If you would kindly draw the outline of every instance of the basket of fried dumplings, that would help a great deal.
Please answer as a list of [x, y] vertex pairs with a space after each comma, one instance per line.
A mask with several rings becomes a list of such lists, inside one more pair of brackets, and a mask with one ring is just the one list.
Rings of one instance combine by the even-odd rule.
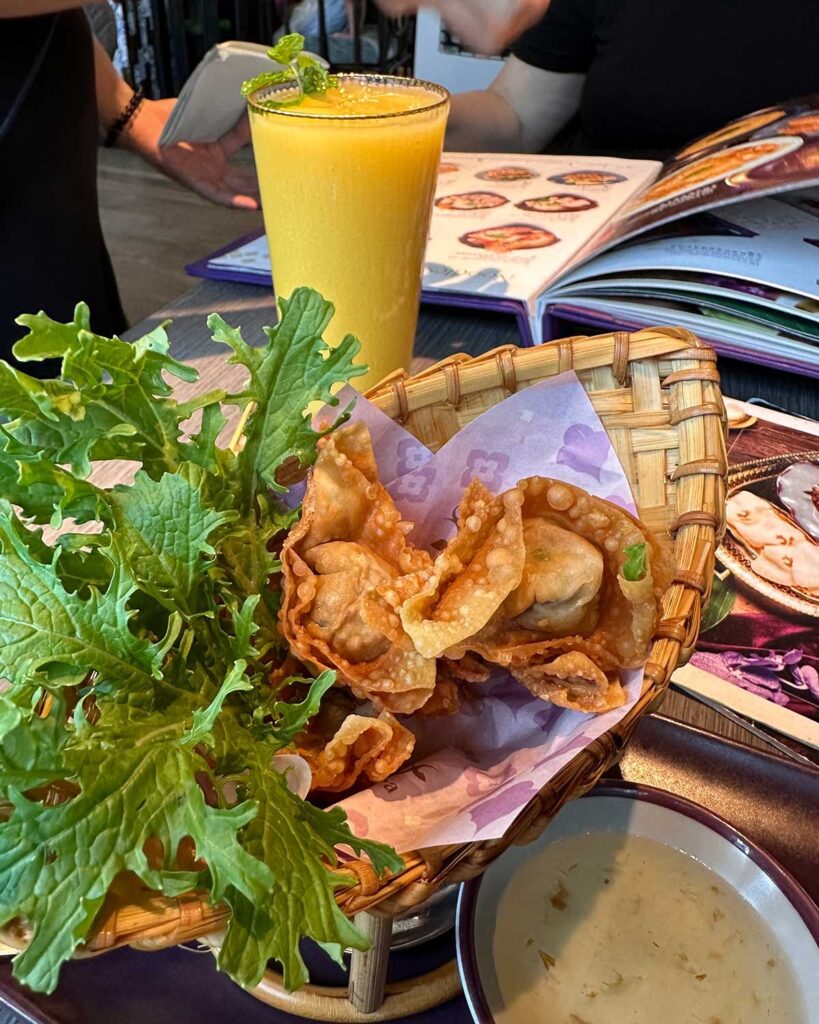
[[[714, 352], [687, 330], [659, 328], [568, 339], [527, 350], [508, 346], [475, 358], [456, 355], [413, 376], [396, 373], [366, 394], [380, 421], [401, 427], [400, 458], [388, 471], [379, 454], [378, 431], [356, 417], [323, 436], [304, 486], [300, 518], [293, 517], [277, 549], [283, 579], [278, 619], [287, 654], [270, 668], [270, 682], [335, 673], [319, 709], [284, 752], [308, 767], [309, 799], [326, 808], [353, 792], [347, 815], [354, 833], [397, 845], [403, 866], [378, 873], [366, 856], [342, 855], [335, 899], [344, 914], [374, 926], [375, 945], [385, 948], [382, 922], [416, 908], [445, 884], [475, 877], [510, 844], [532, 841], [567, 801], [586, 792], [618, 758], [641, 716], [659, 706], [673, 671], [693, 650], [723, 528], [726, 422]], [[548, 731], [562, 713], [599, 725], [568, 746], [545, 784], [516, 784], [513, 767], [503, 777], [466, 768], [468, 751], [449, 764], [456, 779], [469, 775], [472, 795], [516, 793], [520, 804], [504, 810], [502, 833], [487, 831], [488, 813], [473, 815], [474, 835], [443, 828], [412, 850], [379, 833], [376, 810], [368, 821], [355, 802], [380, 787], [385, 823], [404, 813], [390, 795], [393, 778], [424, 788], [425, 727], [446, 735], [447, 721], [473, 709], [472, 733], [481, 738], [483, 701], [498, 686]], [[530, 424], [520, 395], [568, 376], [604, 433], [585, 425], [567, 432], [552, 465], [493, 486], [493, 473], [508, 457], [474, 449], [446, 483], [456, 487], [445, 535], [426, 534], [399, 509], [395, 482], [408, 467], [418, 509], [425, 508], [423, 462], [405, 438], [416, 439], [428, 459], [506, 399], [520, 404], [519, 424]], [[218, 947], [231, 910], [193, 888], [174, 897], [140, 888], [109, 893], [80, 952], [91, 955], [126, 944], [152, 950], [201, 938]], [[270, 970], [255, 994], [314, 1019], [360, 1019], [325, 990], [288, 995]], [[458, 982], [451, 972], [426, 979], [437, 994], [419, 1003], [399, 984], [375, 1019], [387, 1019], [453, 995]], [[356, 1002], [360, 1010], [376, 1008], [380, 981], [358, 963], [352, 982], [370, 991]], [[610, 454], [634, 505], [605, 481], [601, 464]], [[564, 467], [579, 466], [604, 492], [583, 489]], [[492, 726], [497, 743], [503, 742], [503, 726]], [[544, 747], [541, 766], [556, 755]]]
[[[413, 909], [445, 882], [463, 881], [478, 874], [509, 845], [533, 840], [565, 802], [586, 792], [618, 758], [641, 716], [660, 704], [673, 670], [691, 655], [713, 573], [715, 550], [723, 529], [726, 422], [714, 352], [688, 331], [668, 328], [569, 339], [534, 349], [504, 347], [476, 358], [454, 356], [413, 377], [397, 374], [368, 393], [368, 401], [436, 452], [466, 425], [513, 394], [571, 369], [576, 373], [612, 443], [629, 482], [639, 517], [560, 480], [535, 475], [500, 494], [492, 494], [479, 478], [468, 483], [456, 513], [457, 523], [445, 546], [435, 545], [431, 556], [412, 547], [380, 483], [367, 431], [351, 424], [327, 439], [307, 489], [301, 521], [286, 541], [282, 561], [292, 584], [285, 592], [282, 616], [291, 649], [301, 661], [335, 668], [348, 682], [353, 697], [375, 703], [383, 734], [375, 759], [361, 765], [364, 779], [378, 780], [409, 755], [404, 715], [447, 715], [447, 705], [482, 687], [488, 669], [500, 667], [545, 704], [602, 714], [622, 703], [621, 669], [643, 667], [642, 692], [624, 717], [580, 751], [526, 804], [500, 838], [421, 849], [407, 854], [403, 873], [379, 881], [366, 863], [356, 865], [359, 882], [338, 895], [346, 913], [371, 910], [394, 916]], [[313, 770], [331, 788], [333, 771], [359, 770], [350, 758], [331, 764], [333, 751], [324, 745]], [[338, 619], [336, 573], [345, 573], [352, 590], [341, 603], [358, 607], [354, 618]], [[348, 520], [346, 540], [335, 540], [340, 506]], [[388, 602], [367, 606], [371, 581]], [[389, 688], [396, 674], [412, 680], [400, 693]], [[353, 733], [367, 728], [367, 719], [345, 719]], [[389, 539], [382, 534], [391, 520], [400, 527]], [[328, 729], [320, 717], [315, 723], [324, 744]]]

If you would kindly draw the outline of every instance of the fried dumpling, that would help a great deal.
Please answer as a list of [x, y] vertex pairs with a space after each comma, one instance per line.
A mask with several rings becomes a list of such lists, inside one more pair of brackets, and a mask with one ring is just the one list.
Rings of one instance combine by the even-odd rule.
[[520, 582], [524, 565], [524, 547], [520, 495], [514, 490], [494, 498], [479, 479], [474, 479], [466, 489], [459, 508], [456, 535], [436, 558], [432, 572], [423, 587], [405, 601], [400, 610], [401, 623], [419, 652], [430, 658], [437, 657], [483, 628], [507, 596]]
[[338, 689], [325, 695], [320, 709], [302, 733], [295, 738], [294, 749], [307, 761], [312, 773], [311, 792], [343, 792], [360, 780], [379, 782], [395, 772], [411, 755], [415, 742], [415, 736], [386, 711], [379, 712], [371, 703], [358, 703]]
[[600, 713], [620, 706], [624, 703], [625, 697], [618, 678], [610, 679], [588, 654], [578, 651], [569, 651], [549, 662], [520, 665], [514, 674], [534, 695], [558, 705], [580, 711]]
[[[510, 619], [508, 605], [479, 639], [477, 649], [487, 659], [507, 665], [512, 674], [536, 693], [558, 704], [579, 710], [604, 710], [621, 705], [625, 697], [619, 682], [619, 669], [637, 667], [644, 662], [661, 607], [661, 601], [673, 574], [673, 559], [670, 542], [656, 537], [638, 520], [619, 507], [568, 484], [547, 478], [534, 477], [520, 482], [524, 523], [536, 520], [557, 528], [562, 532], [547, 531], [551, 539], [572, 553], [565, 558], [554, 556], [560, 570], [548, 584], [541, 581], [543, 595], [549, 597], [545, 610], [537, 592], [538, 573], [532, 586], [523, 585], [508, 599], [517, 615]], [[529, 563], [537, 549], [531, 546], [538, 532], [530, 527]], [[635, 557], [638, 568], [625, 570], [631, 556]]]
[[319, 669], [336, 669], [339, 683], [347, 685], [360, 700], [372, 700], [377, 708], [403, 713], [415, 712], [431, 696], [436, 680], [436, 661], [417, 652], [402, 626], [396, 609], [420, 584], [432, 564], [430, 556], [406, 542], [409, 525], [404, 523], [389, 494], [379, 482], [369, 432], [363, 424], [357, 423], [339, 429], [320, 443], [319, 454], [308, 481], [300, 522], [291, 530], [282, 548], [284, 588], [280, 618], [283, 634], [297, 658]]
[[523, 534], [525, 557], [521, 582], [505, 601], [501, 609], [505, 619], [512, 620], [519, 626], [550, 637], [589, 633], [596, 623], [605, 562], [599, 548], [574, 532], [542, 518], [529, 518], [523, 521]]
[[[670, 544], [654, 536], [638, 520], [617, 506], [560, 481], [533, 476], [497, 498], [491, 498], [473, 483], [485, 510], [470, 544], [468, 498], [458, 520], [458, 533], [438, 557], [428, 584], [401, 607], [401, 619], [407, 632], [423, 652], [458, 659], [470, 651], [504, 667], [539, 696], [566, 707], [599, 711], [618, 706], [624, 701], [618, 670], [643, 664], [660, 609], [661, 600], [674, 570]], [[484, 549], [491, 540], [504, 573], [496, 585], [486, 588], [491, 560]], [[625, 572], [630, 553], [638, 557], [639, 572]]]

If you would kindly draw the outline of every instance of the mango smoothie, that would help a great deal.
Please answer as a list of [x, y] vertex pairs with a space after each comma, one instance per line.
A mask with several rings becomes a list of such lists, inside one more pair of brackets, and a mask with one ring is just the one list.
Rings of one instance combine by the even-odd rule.
[[301, 284], [315, 288], [334, 304], [336, 312], [325, 336], [334, 345], [350, 332], [363, 343], [358, 361], [369, 365], [369, 373], [352, 381], [362, 391], [396, 369], [409, 366], [417, 321], [421, 271], [449, 102], [444, 88], [399, 77], [339, 76], [339, 84], [323, 94], [305, 96], [297, 103], [272, 109], [259, 104], [276, 96], [276, 87], [252, 94], [249, 103], [253, 146], [259, 178], [265, 227], [270, 249], [275, 291], [285, 298]]

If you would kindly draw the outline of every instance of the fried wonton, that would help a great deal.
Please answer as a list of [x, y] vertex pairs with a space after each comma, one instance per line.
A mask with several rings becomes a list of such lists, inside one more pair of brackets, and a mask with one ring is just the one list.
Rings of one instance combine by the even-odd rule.
[[[498, 505], [515, 510], [515, 527], [508, 532], [503, 550], [504, 584], [493, 589], [494, 613], [487, 617], [483, 589], [466, 582], [477, 574], [483, 580], [478, 557], [483, 547], [470, 541], [469, 506], [459, 520], [457, 535], [440, 555], [427, 586], [401, 608], [402, 623], [414, 640], [432, 635], [448, 642], [448, 646], [428, 644], [424, 649], [456, 659], [471, 651], [505, 667], [535, 694], [564, 707], [597, 712], [621, 705], [625, 698], [618, 678], [620, 669], [642, 665], [660, 610], [660, 602], [673, 574], [671, 548], [624, 510], [567, 483], [533, 476], [491, 502], [498, 523]], [[630, 551], [639, 553], [642, 564], [632, 580], [623, 574]], [[439, 625], [444, 610], [451, 611], [454, 624]], [[429, 596], [433, 583], [438, 584], [432, 601]]]
[[308, 480], [300, 522], [291, 530], [282, 548], [284, 591], [280, 618], [282, 631], [296, 657], [318, 668], [336, 669], [339, 683], [348, 686], [359, 699], [372, 700], [377, 708], [406, 714], [416, 710], [431, 696], [436, 680], [435, 660], [417, 652], [402, 626], [396, 609], [421, 584], [425, 572], [431, 570], [431, 557], [405, 540], [410, 524], [404, 523], [388, 492], [379, 482], [369, 432], [362, 423], [342, 427], [320, 443], [318, 458]]
[[432, 573], [423, 587], [405, 601], [400, 610], [401, 623], [419, 652], [430, 658], [437, 657], [482, 629], [495, 613], [501, 603], [520, 582], [523, 570], [524, 552], [520, 494], [514, 489], [494, 498], [479, 479], [475, 479], [468, 485], [460, 504], [456, 535], [436, 558]]
[[[547, 478], [533, 477], [517, 485], [523, 496], [524, 537], [527, 549], [526, 568], [521, 586], [508, 599], [481, 645], [483, 656], [509, 666], [510, 672], [533, 692], [563, 706], [585, 711], [602, 711], [623, 704], [624, 696], [618, 678], [620, 669], [643, 665], [665, 592], [673, 575], [673, 557], [669, 541], [657, 537], [624, 509], [570, 485]], [[640, 565], [626, 577], [626, 564], [631, 552], [641, 554]], [[532, 522], [550, 525], [548, 532]], [[552, 554], [553, 546], [564, 553]]]
[[319, 710], [302, 733], [295, 739], [294, 748], [309, 764], [312, 774], [311, 792], [340, 792], [350, 789], [358, 780], [381, 781], [396, 771], [411, 755], [415, 742], [415, 736], [386, 711], [379, 712], [371, 703], [361, 703], [336, 688], [326, 694]]

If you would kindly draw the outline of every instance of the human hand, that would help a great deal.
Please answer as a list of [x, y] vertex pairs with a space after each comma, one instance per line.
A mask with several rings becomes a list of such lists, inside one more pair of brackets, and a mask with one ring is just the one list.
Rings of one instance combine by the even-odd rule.
[[376, 0], [380, 7], [389, 15], [396, 16], [415, 13], [423, 6], [431, 6], [438, 10], [446, 25], [462, 42], [476, 53], [493, 54], [501, 52], [524, 31], [546, 14], [551, 0]]
[[242, 209], [259, 209], [259, 191], [255, 170], [251, 167], [243, 167], [231, 165], [230, 158], [250, 140], [249, 122], [246, 114], [216, 142], [182, 142], [163, 148], [159, 147], [159, 138], [176, 100], [144, 100], [120, 137], [123, 146], [137, 153], [169, 177], [215, 203]]

